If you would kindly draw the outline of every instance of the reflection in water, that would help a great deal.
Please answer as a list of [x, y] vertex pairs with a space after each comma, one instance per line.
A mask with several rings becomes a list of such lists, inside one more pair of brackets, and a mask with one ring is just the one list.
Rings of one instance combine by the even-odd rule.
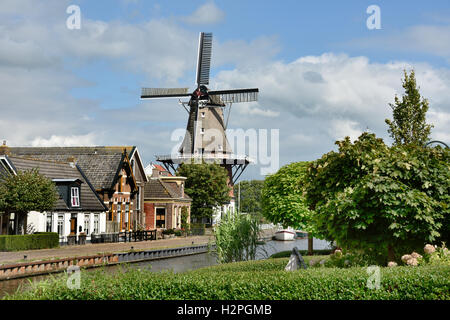
[[[215, 253], [204, 253], [187, 256], [171, 258], [151, 261], [147, 261], [129, 264], [130, 267], [155, 272], [166, 270], [170, 270], [175, 273], [187, 271], [218, 264]], [[292, 250], [295, 246], [300, 250], [307, 250], [308, 243], [308, 239], [297, 239], [293, 241], [267, 241], [265, 244], [258, 247], [256, 260], [265, 259], [278, 252]], [[49, 278], [48, 274], [34, 277], [9, 280], [5, 281], [0, 281], [0, 298], [6, 293], [14, 293], [20, 287], [25, 288], [29, 287], [30, 282], [37, 282]], [[329, 248], [329, 243], [323, 240], [314, 239], [314, 249], [325, 249]], [[111, 273], [117, 272], [122, 267], [118, 266], [111, 266], [104, 269]], [[83, 270], [82, 272], [89, 272], [97, 270], [96, 268]]]

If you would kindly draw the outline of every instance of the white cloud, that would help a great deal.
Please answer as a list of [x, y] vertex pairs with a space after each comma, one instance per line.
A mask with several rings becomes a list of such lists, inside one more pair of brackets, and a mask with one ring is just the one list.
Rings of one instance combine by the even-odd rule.
[[223, 21], [225, 17], [225, 13], [221, 9], [217, 7], [213, 1], [209, 1], [204, 4], [195, 10], [191, 15], [184, 18], [183, 20], [188, 23], [194, 25], [215, 24]]
[[81, 135], [61, 136], [53, 135], [48, 139], [43, 138], [41, 137], [37, 137], [31, 142], [31, 146], [36, 147], [54, 147], [59, 146], [57, 147], [80, 146], [94, 146], [98, 144], [98, 138], [95, 133], [90, 133], [85, 135]]

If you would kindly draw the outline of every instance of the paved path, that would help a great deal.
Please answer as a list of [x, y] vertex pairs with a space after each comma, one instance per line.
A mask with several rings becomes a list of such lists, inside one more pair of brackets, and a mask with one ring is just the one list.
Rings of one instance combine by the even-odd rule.
[[[213, 241], [215, 237], [206, 235], [204, 236], [178, 237], [177, 238], [156, 240], [150, 241], [118, 243], [110, 243], [92, 244], [68, 246], [62, 246], [59, 248], [21, 251], [17, 252], [0, 252], [0, 265], [7, 264], [31, 261], [47, 260], [71, 257], [95, 255], [99, 254], [130, 251], [132, 246], [137, 251], [163, 248], [182, 247], [182, 246], [206, 244]], [[27, 259], [24, 261], [24, 255], [27, 255]]]

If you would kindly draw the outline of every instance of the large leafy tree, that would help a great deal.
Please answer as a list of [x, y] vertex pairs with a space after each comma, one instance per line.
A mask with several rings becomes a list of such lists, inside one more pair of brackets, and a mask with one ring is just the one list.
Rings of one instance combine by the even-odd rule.
[[201, 218], [206, 217], [211, 218], [213, 213], [214, 207], [222, 205], [230, 201], [230, 188], [228, 185], [228, 175], [226, 169], [217, 164], [184, 164], [180, 166], [177, 172], [178, 175], [187, 177], [185, 184], [185, 191], [193, 200], [191, 207], [192, 217]]
[[8, 176], [4, 180], [0, 181], [0, 211], [3, 211], [7, 214], [14, 212], [17, 216], [16, 223], [16, 231], [20, 232], [19, 227], [26, 233], [27, 215], [29, 211], [38, 211], [42, 212], [52, 210], [59, 197], [55, 184], [49, 179], [39, 173], [38, 169], [31, 169], [33, 170], [20, 171], [15, 175]]
[[416, 82], [414, 70], [408, 75], [405, 69], [402, 83], [405, 93], [400, 101], [399, 96], [395, 96], [395, 104], [389, 104], [393, 111], [393, 120], [386, 119], [385, 121], [389, 127], [388, 131], [394, 140], [394, 145], [409, 144], [423, 145], [429, 140], [429, 136], [431, 131], [432, 125], [426, 123], [426, 113], [429, 108], [429, 104], [428, 100], [421, 97]]
[[263, 216], [273, 223], [280, 223], [285, 227], [291, 227], [308, 231], [312, 231], [311, 219], [313, 212], [309, 209], [304, 196], [305, 177], [308, 165], [308, 162], [295, 162], [282, 167], [276, 173], [266, 177], [262, 191], [262, 210]]
[[248, 213], [261, 213], [261, 199], [262, 189], [264, 184], [264, 180], [253, 180], [245, 181], [240, 181], [240, 182], [234, 186], [234, 194], [236, 198], [236, 203], [241, 212]]
[[400, 248], [422, 246], [426, 242], [432, 242], [445, 235], [445, 221], [449, 221], [450, 209], [450, 169], [449, 165], [450, 150], [439, 148], [425, 148], [413, 144], [387, 147], [381, 139], [377, 139], [374, 134], [364, 133], [352, 144], [348, 137], [344, 140], [335, 143], [340, 147], [338, 152], [329, 152], [311, 164], [307, 173], [306, 199], [315, 210], [314, 221], [317, 229], [325, 238], [337, 240], [338, 245], [348, 248], [370, 250], [383, 254], [390, 260], [398, 259], [398, 255], [402, 254]]

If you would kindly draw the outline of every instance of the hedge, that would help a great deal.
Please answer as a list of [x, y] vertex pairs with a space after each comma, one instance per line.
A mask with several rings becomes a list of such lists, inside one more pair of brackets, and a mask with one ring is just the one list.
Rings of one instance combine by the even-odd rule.
[[0, 251], [16, 251], [36, 249], [54, 248], [59, 246], [59, 235], [56, 233], [49, 232], [51, 233], [39, 233], [23, 235], [0, 235]]
[[381, 287], [377, 289], [367, 288], [368, 274], [366, 268], [350, 268], [346, 269], [326, 268], [315, 268], [303, 269], [293, 272], [283, 271], [288, 259], [283, 258], [260, 261], [244, 262], [220, 265], [182, 273], [162, 272], [155, 273], [147, 270], [138, 270], [131, 268], [125, 272], [112, 274], [101, 270], [83, 273], [81, 277], [81, 288], [77, 290], [67, 289], [67, 275], [38, 284], [32, 290], [6, 297], [6, 299], [72, 299], [91, 300], [102, 299], [145, 300], [149, 299], [166, 300], [299, 300], [366, 300], [377, 299], [386, 300], [390, 299], [425, 300], [450, 300], [450, 267], [438, 266], [381, 268]]
[[[281, 258], [290, 257], [291, 253], [292, 255], [292, 250], [288, 250], [290, 251], [282, 251], [274, 254], [269, 257], [271, 258]], [[332, 253], [334, 251], [331, 249], [316, 249], [318, 250], [313, 250], [313, 255], [328, 255]], [[308, 250], [298, 250], [301, 255], [304, 256], [308, 255]]]

